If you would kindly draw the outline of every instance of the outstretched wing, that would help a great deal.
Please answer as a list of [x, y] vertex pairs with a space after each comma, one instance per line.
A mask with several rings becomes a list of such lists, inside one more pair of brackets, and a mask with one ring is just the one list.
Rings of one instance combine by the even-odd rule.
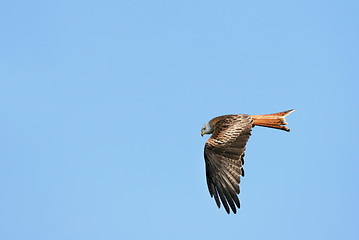
[[240, 203], [237, 195], [240, 191], [239, 189], [240, 177], [245, 175], [242, 167], [244, 163], [243, 161], [245, 146], [251, 134], [252, 124], [252, 118], [248, 115], [240, 114], [242, 115], [227, 115], [219, 117], [216, 121], [214, 128], [214, 132], [205, 144], [204, 155], [206, 166], [206, 174], [208, 187], [211, 197], [214, 197], [218, 207], [220, 207], [220, 199], [228, 214], [230, 212], [229, 205], [235, 214], [236, 210], [235, 204], [239, 209]]

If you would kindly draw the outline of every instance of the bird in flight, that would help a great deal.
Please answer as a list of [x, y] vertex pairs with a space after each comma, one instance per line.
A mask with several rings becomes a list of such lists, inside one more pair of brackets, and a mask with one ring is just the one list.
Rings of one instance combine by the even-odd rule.
[[251, 131], [254, 126], [259, 126], [273, 128], [283, 130], [288, 132], [291, 130], [286, 127], [285, 117], [295, 110], [295, 109], [278, 113], [262, 115], [255, 115], [237, 114], [220, 116], [212, 119], [203, 126], [201, 130], [201, 135], [208, 134], [213, 134], [207, 141], [204, 148], [204, 154], [206, 173], [206, 178], [208, 187], [211, 197], [214, 197], [216, 203], [219, 209], [222, 203], [228, 214], [230, 213], [230, 207], [235, 214], [236, 212], [236, 206], [240, 209], [240, 203], [238, 198], [239, 190], [240, 177], [244, 176], [243, 163], [244, 153], [246, 144], [251, 134]]

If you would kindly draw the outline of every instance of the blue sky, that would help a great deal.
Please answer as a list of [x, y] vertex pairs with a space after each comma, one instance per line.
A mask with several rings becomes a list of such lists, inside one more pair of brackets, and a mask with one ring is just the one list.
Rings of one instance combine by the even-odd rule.
[[[0, 25], [0, 122], [1, 126], [0, 143], [0, 239], [277, 239], [359, 239], [358, 175], [359, 167], [357, 154], [359, 130], [358, 123], [359, 5], [356, 1], [73, 1], [8, 1], [1, 4]], [[241, 210], [235, 215], [227, 215], [223, 208], [218, 209], [208, 192], [205, 180], [203, 149], [206, 138], [199, 135], [202, 125], [215, 116], [232, 113], [263, 114], [292, 109], [298, 109], [287, 118], [291, 133], [256, 126], [247, 145], [245, 164], [246, 175], [240, 185]]]

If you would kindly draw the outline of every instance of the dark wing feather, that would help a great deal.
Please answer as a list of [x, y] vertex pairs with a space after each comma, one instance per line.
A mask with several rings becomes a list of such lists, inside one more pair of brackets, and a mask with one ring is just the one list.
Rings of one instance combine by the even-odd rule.
[[206, 166], [206, 174], [208, 187], [211, 197], [214, 197], [218, 207], [220, 207], [221, 201], [228, 214], [230, 212], [230, 207], [235, 214], [236, 212], [236, 206], [240, 208], [240, 203], [237, 195], [240, 191], [239, 189], [240, 177], [244, 176], [243, 165], [243, 161], [245, 146], [251, 134], [252, 120], [249, 115], [227, 115], [216, 118], [216, 122], [214, 126], [214, 132], [205, 144], [204, 155]]

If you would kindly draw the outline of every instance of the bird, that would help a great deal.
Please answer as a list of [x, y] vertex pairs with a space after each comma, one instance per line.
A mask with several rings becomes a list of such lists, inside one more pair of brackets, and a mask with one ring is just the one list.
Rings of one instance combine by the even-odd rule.
[[245, 177], [243, 168], [246, 143], [251, 135], [251, 131], [254, 126], [260, 126], [283, 130], [289, 132], [290, 130], [287, 126], [285, 117], [296, 109], [271, 114], [259, 115], [235, 114], [219, 116], [212, 119], [203, 126], [201, 130], [201, 136], [208, 134], [212, 134], [210, 138], [206, 141], [204, 149], [204, 155], [207, 185], [211, 198], [214, 198], [219, 209], [222, 203], [227, 213], [230, 214], [230, 208], [235, 215], [240, 206], [240, 202], [238, 196], [240, 192], [239, 185], [241, 177]]

